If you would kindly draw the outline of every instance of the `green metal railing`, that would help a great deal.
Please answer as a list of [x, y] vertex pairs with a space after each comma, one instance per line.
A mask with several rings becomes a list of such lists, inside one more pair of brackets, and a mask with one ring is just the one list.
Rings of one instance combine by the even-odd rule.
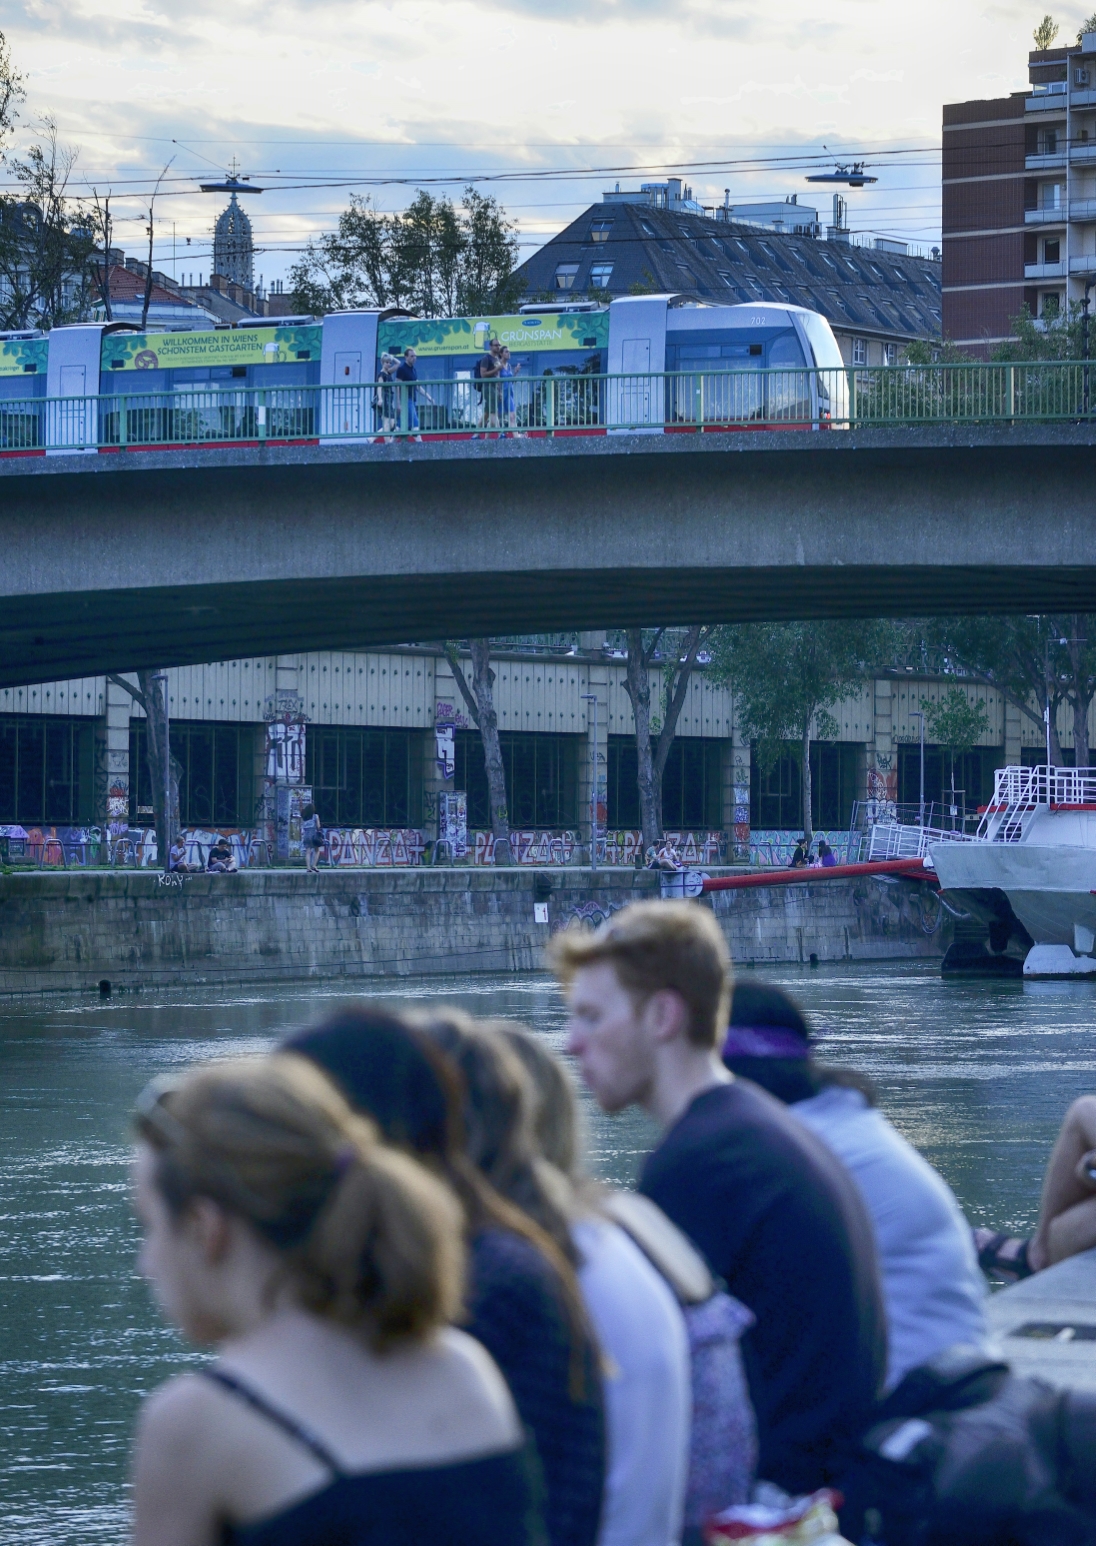
[[728, 430], [890, 428], [915, 425], [1082, 421], [1094, 417], [1093, 366], [1084, 362], [1024, 363], [604, 374], [549, 375], [476, 383], [466, 376], [420, 382], [279, 388], [189, 389], [67, 398], [0, 400], [0, 453], [168, 448], [239, 443], [334, 441], [396, 441], [422, 437], [484, 438], [626, 432], [716, 432]]

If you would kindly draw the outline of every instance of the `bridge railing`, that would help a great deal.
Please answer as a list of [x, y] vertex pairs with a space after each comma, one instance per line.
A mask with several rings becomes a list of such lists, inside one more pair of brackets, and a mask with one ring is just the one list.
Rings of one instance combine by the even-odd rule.
[[652, 373], [519, 375], [508, 380], [474, 381], [468, 373], [437, 380], [328, 386], [242, 387], [232, 384], [84, 397], [6, 400], [0, 394], [0, 453], [143, 449], [260, 442], [358, 441], [618, 433], [623, 432], [706, 433], [732, 430], [893, 428], [911, 425], [1083, 421], [1096, 417], [1096, 368], [1083, 362], [1057, 362], [723, 371], [714, 360], [711, 368]]

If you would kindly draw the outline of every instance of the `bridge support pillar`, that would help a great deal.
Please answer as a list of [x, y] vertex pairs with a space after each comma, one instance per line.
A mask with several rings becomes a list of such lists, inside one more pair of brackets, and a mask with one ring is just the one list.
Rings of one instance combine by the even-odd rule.
[[583, 842], [588, 846], [591, 841], [591, 813], [596, 788], [596, 815], [598, 836], [604, 838], [607, 828], [607, 770], [609, 695], [609, 669], [603, 653], [605, 632], [579, 634], [580, 649], [591, 654], [586, 674], [585, 692], [596, 696], [596, 723], [593, 703], [585, 702], [587, 734], [578, 780], [580, 831]]
[[893, 805], [897, 800], [897, 756], [893, 739], [893, 709], [891, 680], [879, 677], [874, 683], [873, 730], [867, 747], [866, 798], [884, 805]]
[[130, 768], [130, 717], [133, 698], [123, 689], [107, 679], [104, 694], [104, 714], [96, 729], [95, 822], [109, 830], [112, 838], [125, 834], [129, 824]]

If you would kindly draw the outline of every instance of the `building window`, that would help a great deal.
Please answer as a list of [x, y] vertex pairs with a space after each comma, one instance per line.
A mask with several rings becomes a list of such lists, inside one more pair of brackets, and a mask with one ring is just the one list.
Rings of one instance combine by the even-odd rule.
[[1043, 293], [1041, 297], [1041, 315], [1043, 319], [1050, 320], [1058, 317], [1060, 310], [1060, 296], [1058, 292], [1052, 291]]
[[1042, 137], [1043, 141], [1041, 150], [1041, 154], [1046, 155], [1056, 155], [1058, 148], [1058, 134], [1056, 129], [1046, 129]]
[[323, 825], [362, 828], [404, 828], [421, 826], [422, 817], [423, 732], [395, 729], [344, 727], [321, 728], [309, 726], [306, 743], [307, 776]]
[[852, 342], [852, 364], [857, 365], [868, 365], [868, 341], [861, 337], [855, 337]]
[[[247, 725], [172, 720], [170, 727], [171, 754], [180, 767], [179, 792], [180, 820], [184, 827], [249, 826], [254, 818], [254, 727]], [[130, 822], [135, 825], [150, 824], [153, 806], [147, 756], [147, 733], [144, 721], [130, 723]]]
[[883, 347], [883, 354], [884, 364], [890, 366], [897, 365], [899, 361], [900, 346], [896, 343], [885, 343]]
[[1062, 183], [1049, 183], [1041, 186], [1041, 207], [1046, 210], [1058, 210], [1062, 208]]
[[[718, 830], [722, 824], [721, 769], [721, 742], [690, 737], [679, 737], [672, 743], [663, 779], [662, 823], [665, 830]], [[610, 830], [635, 830], [641, 826], [638, 791], [638, 759], [634, 736], [609, 736], [607, 752], [607, 821]]]
[[607, 241], [613, 225], [612, 220], [604, 219], [593, 222], [590, 229], [590, 240], [595, 243], [602, 243]]
[[1057, 264], [1060, 260], [1060, 239], [1056, 238], [1052, 239], [1049, 238], [1044, 241], [1044, 263], [1049, 264]]
[[84, 823], [92, 819], [94, 725], [90, 719], [51, 718], [46, 716], [0, 715], [0, 823], [24, 825]]
[[[511, 827], [517, 830], [538, 828], [575, 829], [578, 821], [577, 780], [580, 748], [585, 749], [584, 736], [501, 731], [500, 739]], [[468, 791], [468, 827], [481, 830], [490, 828], [489, 795], [480, 733], [460, 731], [455, 738], [455, 789]]]
[[644, 234], [650, 237], [655, 237], [657, 233], [654, 227], [646, 220], [640, 218], [639, 223], [641, 229]]
[[[812, 785], [812, 823], [819, 830], [848, 829], [856, 792], [858, 747], [850, 743], [824, 744], [815, 742], [809, 748]], [[755, 748], [751, 755], [751, 826], [758, 829], [802, 831], [802, 786], [800, 761], [792, 750], [785, 751], [763, 774], [759, 766]]]
[[557, 265], [554, 277], [555, 287], [559, 290], [568, 290], [572, 288], [580, 265], [576, 262], [562, 262]]
[[[973, 812], [991, 799], [994, 791], [994, 769], [1004, 764], [1003, 748], [977, 747], [955, 759], [955, 784], [958, 804]], [[950, 805], [951, 783], [950, 759], [945, 749], [927, 742], [925, 748], [925, 807], [935, 806], [929, 825], [945, 825], [940, 816], [947, 816]], [[903, 745], [898, 747], [897, 800], [912, 813], [920, 808], [920, 745]], [[1045, 749], [1039, 760], [1045, 762]]]
[[614, 266], [612, 262], [598, 262], [591, 265], [589, 280], [590, 288], [607, 288]]

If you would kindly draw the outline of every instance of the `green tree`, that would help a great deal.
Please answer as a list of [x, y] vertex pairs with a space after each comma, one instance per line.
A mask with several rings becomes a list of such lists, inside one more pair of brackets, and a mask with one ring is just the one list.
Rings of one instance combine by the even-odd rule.
[[1059, 26], [1048, 12], [1043, 18], [1033, 32], [1033, 38], [1037, 50], [1047, 50], [1052, 46], [1059, 31]]
[[1071, 301], [1064, 310], [1037, 320], [1025, 304], [1009, 325], [1013, 336], [996, 347], [993, 353], [993, 360], [1005, 362], [1033, 362], [1067, 360], [1080, 360], [1083, 354], [1082, 335], [1082, 308], [1079, 301]]
[[986, 702], [981, 698], [972, 705], [963, 689], [952, 685], [936, 704], [924, 698], [921, 704], [928, 736], [947, 750], [950, 761], [951, 804], [956, 804], [955, 760], [970, 751], [990, 724]]
[[25, 79], [13, 64], [9, 45], [4, 34], [0, 30], [0, 160], [18, 117], [19, 106], [25, 99]]
[[896, 630], [890, 623], [869, 621], [812, 621], [734, 625], [718, 629], [712, 645], [715, 679], [729, 683], [735, 693], [740, 724], [754, 743], [761, 770], [770, 768], [791, 742], [796, 744], [802, 773], [803, 829], [809, 840], [813, 835], [810, 763], [811, 739], [836, 739], [839, 728], [830, 711], [894, 656]]
[[1085, 33], [1096, 32], [1096, 12], [1093, 12], [1081, 25], [1077, 34], [1077, 41], [1079, 45], [1082, 41]]
[[48, 329], [56, 325], [81, 320], [86, 314], [93, 294], [92, 271], [94, 265], [95, 233], [92, 217], [70, 196], [69, 187], [78, 152], [59, 145], [55, 121], [46, 117], [40, 122], [41, 136], [22, 157], [7, 157], [7, 166], [19, 190], [17, 195], [0, 195], [0, 328], [9, 329], [37, 326]]
[[[637, 751], [637, 775], [643, 844], [645, 849], [658, 841], [662, 834], [662, 792], [665, 767], [696, 660], [714, 629], [698, 625], [685, 629], [645, 631], [637, 628], [627, 630], [627, 657], [625, 685], [633, 710]], [[654, 718], [651, 711], [650, 669], [656, 657], [661, 661], [663, 682], [662, 701]]]
[[926, 626], [926, 638], [945, 656], [945, 669], [956, 670], [994, 687], [1042, 732], [1048, 709], [1051, 734], [1051, 760], [1056, 766], [1064, 762], [1057, 730], [1057, 712], [1064, 702], [1072, 712], [1076, 765], [1087, 766], [1091, 756], [1088, 729], [1089, 710], [1096, 693], [1096, 615], [1064, 614], [1035, 617], [1022, 616], [980, 617], [940, 620]]
[[381, 215], [369, 196], [352, 195], [349, 208], [340, 215], [337, 230], [310, 243], [289, 274], [295, 308], [316, 314], [344, 308], [399, 306], [424, 317], [478, 314], [505, 311], [517, 303], [521, 288], [513, 273], [519, 249], [512, 225], [496, 200], [468, 187], [459, 208], [446, 197], [420, 190], [403, 213]]
[[464, 190], [461, 217], [462, 245], [456, 312], [462, 315], [481, 315], [505, 313], [515, 309], [521, 294], [521, 284], [514, 272], [520, 252], [514, 225], [496, 200], [469, 187]]

